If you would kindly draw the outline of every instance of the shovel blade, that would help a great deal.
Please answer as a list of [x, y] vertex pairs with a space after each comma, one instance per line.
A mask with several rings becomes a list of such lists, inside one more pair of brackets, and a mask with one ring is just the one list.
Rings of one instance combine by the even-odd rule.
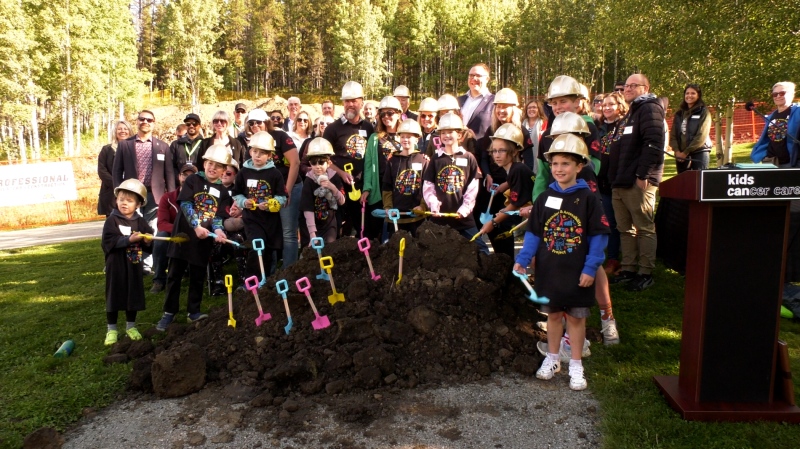
[[330, 304], [333, 305], [338, 302], [345, 302], [344, 294], [340, 293], [335, 293], [330, 295], [329, 294], [328, 299]]
[[236, 321], [232, 318], [228, 320], [228, 326], [233, 327], [235, 330], [236, 325]]
[[316, 330], [320, 330], [326, 328], [330, 326], [330, 322], [328, 317], [326, 316], [318, 316], [317, 319], [313, 320], [312, 323], [312, 327]]
[[293, 322], [292, 317], [289, 317], [288, 319], [288, 323], [284, 328], [286, 335], [289, 335], [291, 329], [293, 325]]
[[361, 195], [361, 191], [359, 190], [351, 190], [348, 194], [349, 199], [353, 201], [357, 201], [360, 199]]
[[321, 280], [329, 281], [330, 279], [327, 273], [323, 272], [317, 275], [316, 274], [316, 279]]
[[527, 298], [534, 302], [541, 304], [547, 304], [551, 301], [546, 297], [541, 296], [537, 296], [535, 293], [531, 293], [531, 295]]
[[486, 212], [482, 213], [481, 212], [480, 219], [479, 217], [481, 223], [484, 224], [484, 225], [492, 220], [493, 215], [489, 213], [484, 213]]
[[271, 314], [269, 313], [263, 314], [262, 312], [255, 320], [255, 322], [256, 326], [260, 326], [265, 322], [271, 320]]

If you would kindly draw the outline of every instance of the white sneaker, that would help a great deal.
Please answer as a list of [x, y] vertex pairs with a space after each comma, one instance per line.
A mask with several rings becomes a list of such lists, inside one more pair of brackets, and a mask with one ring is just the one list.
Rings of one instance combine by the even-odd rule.
[[548, 322], [546, 321], [538, 321], [537, 323], [536, 321], [536, 326], [541, 330], [545, 332], [547, 332]]
[[616, 325], [616, 320], [612, 318], [608, 320], [601, 320], [601, 332], [603, 336], [604, 344], [609, 345], [619, 344], [620, 341]]
[[[584, 376], [584, 370], [582, 366], [570, 364], [569, 369], [570, 382], [569, 384], [571, 389], [577, 391], [586, 389], [588, 385], [586, 380]], [[537, 376], [538, 378], [538, 371]]]
[[543, 362], [541, 366], [536, 373], [536, 378], [544, 380], [549, 380], [553, 378], [554, 374], [560, 372], [560, 361], [556, 360], [556, 361], [551, 360], [550, 357], [545, 357]]

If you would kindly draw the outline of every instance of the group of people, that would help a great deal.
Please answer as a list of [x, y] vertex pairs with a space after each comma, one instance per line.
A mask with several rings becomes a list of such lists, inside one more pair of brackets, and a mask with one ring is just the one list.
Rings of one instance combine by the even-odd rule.
[[[102, 243], [106, 254], [108, 330], [106, 344], [117, 342], [117, 313], [125, 310], [129, 338], [141, 338], [135, 327], [135, 312], [144, 309], [143, 256], [149, 249], [155, 255], [153, 293], [166, 289], [164, 314], [156, 328], [164, 331], [178, 313], [181, 279], [189, 271], [188, 320], [195, 321], [207, 317], [199, 308], [208, 265], [214, 293], [223, 292], [221, 263], [228, 241], [261, 240], [264, 244], [261, 267], [253, 251], [234, 250], [241, 283], [244, 278], [273, 270], [279, 259], [285, 268], [297, 260], [299, 248], [320, 237], [326, 242], [353, 235], [383, 241], [395, 230], [389, 218], [398, 209], [397, 227], [414, 235], [424, 219], [453, 228], [488, 254], [486, 235], [495, 252], [514, 257], [514, 240], [505, 237], [528, 219], [523, 247], [513, 268], [522, 275], [535, 258], [536, 289], [551, 300], [541, 308], [547, 315], [547, 342], [538, 345], [545, 359], [536, 376], [548, 380], [568, 361], [572, 390], [587, 388], [580, 357], [589, 355], [584, 323], [594, 302], [601, 308], [601, 329], [606, 344], [619, 343], [608, 284], [625, 284], [635, 292], [652, 287], [656, 252], [655, 195], [663, 173], [664, 156], [671, 147], [680, 171], [708, 168], [710, 117], [698, 85], [688, 85], [671, 131], [666, 126], [664, 109], [644, 75], [635, 73], [609, 93], [590, 98], [588, 89], [570, 76], [555, 77], [544, 101], [534, 100], [521, 104], [516, 93], [507, 87], [492, 95], [488, 88], [490, 70], [484, 63], [470, 67], [465, 95], [423, 99], [416, 113], [409, 110], [410, 90], [402, 85], [378, 102], [366, 102], [362, 85], [351, 80], [342, 87], [342, 115], [334, 117], [334, 102], [325, 101], [315, 123], [296, 96], [288, 99], [288, 114], [236, 105], [232, 121], [224, 110], [212, 117], [213, 134], [202, 138], [200, 116], [189, 113], [184, 120], [185, 134], [169, 145], [151, 135], [156, 116], [149, 111], [139, 112], [137, 134], [123, 122], [117, 123], [114, 143], [101, 151], [98, 170], [104, 178], [99, 211], [108, 215]], [[165, 242], [157, 237], [189, 237], [185, 243]]]

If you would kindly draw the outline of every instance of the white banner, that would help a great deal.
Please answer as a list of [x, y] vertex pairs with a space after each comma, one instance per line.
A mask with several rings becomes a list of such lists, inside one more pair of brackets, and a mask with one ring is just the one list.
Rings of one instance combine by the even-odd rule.
[[0, 166], [0, 206], [16, 206], [57, 201], [74, 200], [78, 199], [72, 162], [66, 161], [64, 162], [42, 163], [11, 165]]

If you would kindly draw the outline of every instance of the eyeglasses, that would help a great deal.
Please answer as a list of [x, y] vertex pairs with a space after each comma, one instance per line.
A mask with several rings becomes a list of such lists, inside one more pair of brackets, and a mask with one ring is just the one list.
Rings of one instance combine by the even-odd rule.
[[195, 127], [199, 126], [199, 123], [194, 121], [189, 121], [184, 124], [188, 127]]
[[433, 114], [419, 114], [419, 118], [426, 119], [432, 119], [436, 116]]
[[395, 111], [383, 111], [385, 112], [381, 112], [379, 115], [381, 118], [386, 117], [390, 117], [395, 115], [398, 113]]
[[278, 121], [282, 119], [282, 118], [283, 117], [275, 115], [277, 116], [272, 116], [269, 118], [273, 121]]
[[232, 171], [227, 171], [223, 174], [226, 176], [233, 176], [236, 174]]
[[235, 113], [243, 113], [247, 112], [243, 109], [239, 109], [235, 110]]
[[593, 104], [602, 104], [602, 100], [595, 100], [594, 99]]
[[214, 119], [212, 120], [213, 124], [227, 124], [227, 121], [222, 119]]
[[630, 84], [625, 84], [623, 87], [626, 89], [635, 89], [639, 87], [648, 87], [647, 85], [643, 84], [632, 83]]
[[320, 166], [325, 164], [329, 161], [328, 160], [327, 158], [313, 158], [309, 159], [309, 164], [313, 166]]
[[785, 91], [780, 91], [782, 92], [774, 92], [770, 95], [772, 95], [772, 98], [783, 97], [784, 97], [786, 93]]
[[469, 76], [469, 78], [483, 78], [487, 76], [487, 75], [480, 74], [474, 73], [470, 73]]
[[299, 122], [309, 122], [309, 119], [305, 118], [297, 118], [296, 121]]
[[154, 118], [138, 117], [138, 121], [141, 122], [153, 123], [155, 120]]
[[261, 125], [265, 122], [264, 121], [258, 120], [250, 120], [249, 122], [248, 120], [248, 125], [251, 126], [257, 125]]
[[501, 149], [497, 150], [490, 150], [487, 152], [491, 155], [497, 154], [502, 155], [504, 155], [508, 153], [508, 150], [506, 149]]

